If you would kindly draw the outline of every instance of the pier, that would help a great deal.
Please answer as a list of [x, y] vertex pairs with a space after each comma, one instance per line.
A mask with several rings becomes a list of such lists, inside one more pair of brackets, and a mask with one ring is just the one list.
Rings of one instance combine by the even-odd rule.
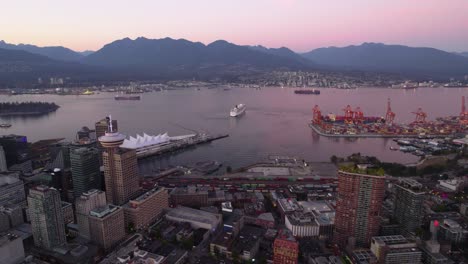
[[171, 141], [165, 144], [156, 145], [148, 146], [136, 149], [138, 159], [142, 159], [147, 157], [154, 156], [171, 153], [191, 147], [198, 145], [208, 143], [220, 139], [225, 138], [229, 136], [228, 134], [220, 134], [216, 135], [202, 134], [196, 134], [191, 137], [173, 141]]

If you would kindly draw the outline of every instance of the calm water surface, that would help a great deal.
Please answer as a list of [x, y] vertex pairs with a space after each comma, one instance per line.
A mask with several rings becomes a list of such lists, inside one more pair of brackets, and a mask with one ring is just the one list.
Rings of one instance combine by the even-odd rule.
[[[323, 114], [332, 113], [342, 114], [342, 109], [349, 104], [353, 107], [360, 106], [366, 115], [385, 116], [387, 98], [391, 99], [397, 122], [411, 122], [415, 117], [410, 113], [421, 106], [428, 114], [429, 120], [441, 116], [456, 115], [460, 112], [461, 96], [468, 95], [468, 88], [428, 88], [409, 90], [363, 88], [353, 90], [321, 89], [321, 95], [295, 95], [292, 89], [271, 88], [257, 89], [224, 89], [175, 90], [143, 94], [141, 101], [115, 101], [112, 93], [104, 93], [88, 96], [31, 95], [9, 96], [0, 95], [0, 101], [43, 101], [54, 102], [61, 106], [60, 110], [46, 116], [22, 118], [21, 117], [9, 118], [0, 117], [0, 123], [12, 123], [12, 128], [0, 130], [1, 134], [16, 133], [26, 135], [31, 142], [42, 139], [63, 137], [69, 139], [73, 139], [77, 130], [84, 126], [93, 127], [95, 121], [109, 114], [118, 120], [120, 131], [128, 136], [140, 133], [155, 134], [167, 132], [173, 136], [193, 133], [191, 130], [204, 131], [212, 133], [228, 133], [230, 137], [191, 149], [178, 154], [144, 160], [140, 165], [141, 173], [148, 173], [157, 168], [208, 160], [216, 160], [236, 168], [250, 164], [267, 158], [270, 154], [299, 156], [312, 161], [328, 161], [331, 155], [345, 156], [355, 152], [376, 156], [385, 161], [409, 163], [418, 159], [413, 156], [388, 149], [395, 143], [388, 139], [338, 139], [321, 137], [313, 133], [307, 124], [311, 118], [311, 109], [316, 103], [320, 106]], [[248, 105], [246, 114], [238, 118], [229, 118], [229, 109], [240, 102]]]

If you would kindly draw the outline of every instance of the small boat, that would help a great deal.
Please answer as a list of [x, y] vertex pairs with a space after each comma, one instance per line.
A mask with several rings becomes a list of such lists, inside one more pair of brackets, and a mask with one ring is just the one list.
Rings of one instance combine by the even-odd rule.
[[89, 90], [86, 90], [86, 91], [81, 94], [83, 95], [94, 95], [94, 92]]
[[391, 145], [390, 150], [395, 151], [399, 150], [400, 149], [392, 146]]
[[4, 124], [0, 124], [0, 128], [8, 128], [12, 126], [11, 124], [3, 123]]

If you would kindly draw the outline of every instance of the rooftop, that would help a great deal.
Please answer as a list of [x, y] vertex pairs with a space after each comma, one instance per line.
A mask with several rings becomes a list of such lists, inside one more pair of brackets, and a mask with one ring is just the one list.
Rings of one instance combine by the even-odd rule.
[[111, 204], [107, 204], [106, 206], [96, 208], [91, 211], [90, 210], [90, 215], [99, 218], [103, 218], [113, 212], [119, 209], [120, 207]]
[[383, 176], [385, 175], [385, 171], [381, 168], [359, 165], [351, 164], [353, 165], [350, 165], [340, 166], [339, 170], [346, 173], [360, 174], [364, 175], [377, 176]]
[[178, 207], [170, 210], [165, 216], [182, 219], [190, 221], [194, 221], [209, 224], [213, 226], [217, 226], [220, 221], [220, 220], [216, 214], [211, 213], [204, 211], [203, 211], [182, 206], [178, 206]]
[[278, 239], [286, 240], [291, 241], [297, 242], [291, 231], [287, 229], [283, 229], [281, 230], [280, 230], [278, 235], [277, 238]]

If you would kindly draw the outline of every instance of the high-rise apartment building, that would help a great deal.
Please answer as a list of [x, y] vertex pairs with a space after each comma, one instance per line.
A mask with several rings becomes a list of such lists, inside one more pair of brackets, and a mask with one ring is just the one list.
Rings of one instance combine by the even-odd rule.
[[385, 189], [385, 177], [376, 175], [366, 174], [368, 170], [365, 168], [363, 169], [351, 170], [352, 172], [341, 170], [338, 173], [338, 192], [336, 204], [335, 231], [334, 238], [336, 243], [342, 247], [350, 246], [352, 248], [355, 246], [369, 246], [372, 237], [377, 235], [379, 230], [380, 218], [379, 216], [381, 211]]
[[26, 196], [23, 181], [19, 179], [19, 176], [11, 175], [0, 175], [0, 206], [11, 205], [26, 205]]
[[62, 204], [60, 198], [60, 194], [56, 189], [41, 185], [30, 189], [28, 197], [28, 202], [29, 214], [34, 242], [36, 246], [47, 249], [52, 249], [55, 247], [65, 244], [66, 240], [64, 220], [62, 210]]
[[135, 229], [146, 228], [157, 219], [161, 216], [163, 210], [169, 207], [169, 199], [167, 191], [165, 188], [155, 188], [131, 200], [123, 206], [125, 217], [125, 223], [127, 228], [131, 223]]
[[0, 172], [6, 172], [8, 168], [7, 165], [6, 161], [5, 152], [3, 148], [4, 147], [0, 145]]
[[30, 151], [27, 140], [26, 136], [16, 135], [5, 135], [0, 137], [0, 145], [2, 146], [5, 153], [5, 157], [8, 168], [16, 164], [21, 164], [29, 160], [30, 160]]
[[118, 148], [123, 142], [126, 137], [113, 129], [111, 117], [110, 119], [108, 131], [103, 136], [99, 137], [99, 141], [104, 149], [103, 156], [104, 173], [105, 177], [106, 194], [108, 202], [117, 205], [122, 205], [139, 194], [139, 183], [137, 161], [136, 151], [133, 150]]
[[279, 233], [274, 242], [273, 249], [273, 264], [298, 264], [299, 248], [299, 244], [294, 237], [290, 231], [286, 229], [282, 229]]
[[99, 150], [96, 148], [77, 148], [70, 151], [71, 168], [73, 187], [74, 195], [76, 198], [81, 196], [83, 193], [88, 191], [92, 189], [102, 189], [101, 179], [99, 157]]
[[76, 218], [80, 235], [86, 238], [90, 238], [89, 224], [89, 220], [90, 212], [95, 209], [100, 207], [104, 207], [107, 203], [106, 202], [106, 196], [104, 191], [93, 189], [86, 192], [76, 199], [75, 203], [76, 209]]
[[91, 240], [93, 241], [104, 249], [108, 250], [112, 248], [124, 239], [125, 235], [124, 217], [124, 213], [122, 208], [118, 206], [112, 205], [107, 205], [103, 207], [96, 208], [90, 211], [89, 222]]
[[400, 183], [395, 186], [394, 216], [403, 229], [409, 232], [414, 232], [417, 228], [421, 226], [423, 217], [423, 206], [425, 194], [422, 190], [422, 185], [415, 180], [411, 179], [403, 179]]
[[117, 120], [114, 120], [110, 121], [110, 118], [107, 117], [95, 123], [95, 130], [96, 138], [99, 139], [99, 137], [104, 136], [107, 131], [108, 133], [109, 122], [113, 123], [112, 124], [113, 129], [116, 131], [118, 131], [118, 127]]

